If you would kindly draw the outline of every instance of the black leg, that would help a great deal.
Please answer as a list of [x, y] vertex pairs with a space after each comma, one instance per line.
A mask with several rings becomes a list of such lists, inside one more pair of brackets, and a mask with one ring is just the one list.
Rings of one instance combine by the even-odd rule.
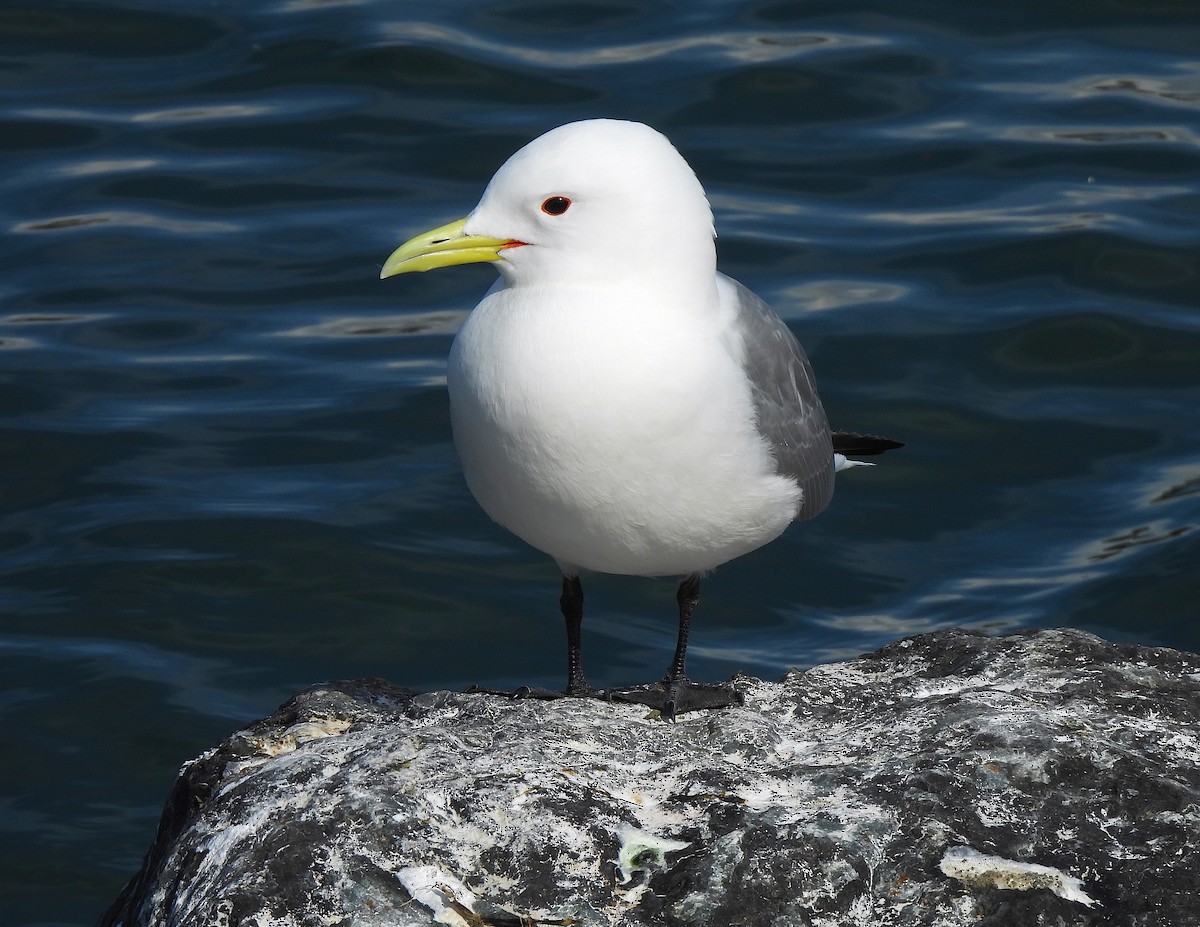
[[699, 600], [700, 574], [691, 574], [683, 579], [677, 591], [678, 615], [678, 632], [675, 653], [667, 673], [660, 683], [621, 689], [607, 690], [610, 698], [619, 701], [634, 702], [658, 709], [663, 720], [674, 721], [677, 715], [689, 711], [718, 708], [741, 704], [741, 695], [730, 686], [722, 684], [697, 684], [690, 681], [686, 674], [686, 654], [691, 621]]
[[699, 600], [700, 574], [692, 574], [684, 578], [677, 591], [678, 615], [678, 632], [675, 653], [666, 676], [659, 683], [616, 689], [596, 690], [589, 685], [583, 673], [581, 653], [581, 631], [583, 608], [583, 593], [580, 577], [563, 574], [560, 607], [565, 623], [568, 651], [568, 675], [566, 691], [560, 692], [526, 686], [507, 692], [472, 686], [467, 691], [521, 698], [558, 699], [565, 697], [591, 697], [642, 704], [659, 710], [662, 718], [671, 721], [684, 712], [725, 707], [741, 704], [741, 695], [727, 684], [695, 684], [686, 676], [686, 655], [691, 621]]
[[530, 686], [521, 686], [511, 692], [472, 685], [467, 692], [544, 700], [561, 699], [565, 697], [602, 697], [600, 693], [589, 685], [583, 673], [581, 654], [581, 630], [583, 607], [583, 593], [580, 577], [563, 574], [561, 599], [560, 608], [565, 622], [568, 650], [568, 678], [566, 691], [551, 690]]
[[580, 577], [563, 575], [562, 592], [560, 599], [560, 606], [565, 622], [568, 650], [568, 670], [566, 694], [570, 696], [581, 696], [592, 694], [593, 690], [586, 681], [582, 668], [581, 647], [581, 631], [583, 604], [583, 594]]
[[691, 621], [699, 600], [700, 575], [692, 573], [682, 581], [677, 591], [678, 615], [678, 630], [676, 650], [670, 667], [664, 681], [668, 685], [678, 679], [686, 679], [685, 665], [686, 661], [686, 652]]

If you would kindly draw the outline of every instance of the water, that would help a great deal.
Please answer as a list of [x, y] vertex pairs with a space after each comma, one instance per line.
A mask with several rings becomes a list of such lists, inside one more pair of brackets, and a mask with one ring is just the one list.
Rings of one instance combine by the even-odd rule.
[[[846, 473], [829, 512], [707, 580], [692, 649], [694, 675], [765, 674], [870, 650], [899, 636], [954, 624], [997, 632], [1067, 624], [1117, 639], [1199, 650], [1200, 328], [1198, 270], [1200, 18], [1190, 0], [1069, 3], [617, 3], [59, 2], [13, 1], [1, 8], [0, 275], [0, 701], [8, 757], [0, 774], [0, 903], [7, 925], [92, 923], [139, 863], [178, 764], [311, 681], [377, 674], [419, 688], [562, 683], [555, 567], [489, 523], [462, 485], [449, 437], [443, 363], [455, 326], [493, 278], [485, 266], [377, 282], [380, 262], [406, 236], [463, 215], [506, 155], [552, 125], [599, 114], [644, 120], [667, 132], [697, 169], [716, 208], [721, 266], [777, 305], [808, 346], [835, 426], [884, 432], [909, 443], [875, 470]], [[589, 580], [585, 651], [594, 682], [644, 681], [663, 671], [673, 640], [673, 583], [598, 577]]]

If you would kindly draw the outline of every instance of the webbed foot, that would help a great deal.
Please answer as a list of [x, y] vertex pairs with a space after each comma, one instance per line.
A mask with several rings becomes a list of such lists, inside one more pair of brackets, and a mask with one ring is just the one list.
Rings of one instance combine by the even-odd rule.
[[663, 720], [674, 721], [678, 715], [686, 712], [722, 708], [743, 704], [742, 694], [728, 684], [708, 684], [696, 683], [684, 676], [673, 680], [645, 685], [605, 690], [603, 696], [613, 701], [642, 704], [659, 711]]

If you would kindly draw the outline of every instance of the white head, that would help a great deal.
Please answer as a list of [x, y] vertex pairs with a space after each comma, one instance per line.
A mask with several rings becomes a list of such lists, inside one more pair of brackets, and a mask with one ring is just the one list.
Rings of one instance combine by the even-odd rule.
[[664, 136], [642, 123], [598, 119], [568, 124], [547, 132], [512, 155], [492, 178], [476, 208], [463, 220], [414, 239], [399, 248], [384, 266], [384, 275], [472, 261], [494, 260], [509, 286], [606, 280], [634, 276], [644, 280], [716, 270], [712, 213], [699, 181], [685, 160]]
[[466, 232], [520, 240], [530, 245], [506, 252], [499, 268], [510, 283], [539, 282], [564, 273], [574, 279], [654, 272], [673, 267], [678, 259], [715, 265], [712, 213], [702, 187], [689, 165], [663, 135], [640, 123], [600, 119], [568, 124], [544, 134], [515, 153], [496, 173], [467, 221]]

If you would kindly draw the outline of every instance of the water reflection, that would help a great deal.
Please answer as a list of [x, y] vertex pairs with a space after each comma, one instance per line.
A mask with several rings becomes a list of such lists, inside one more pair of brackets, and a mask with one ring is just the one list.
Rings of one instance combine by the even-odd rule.
[[20, 222], [10, 227], [11, 231], [19, 233], [53, 232], [83, 228], [91, 226], [102, 226], [152, 229], [181, 235], [230, 233], [239, 231], [242, 227], [238, 223], [222, 221], [180, 220], [153, 214], [121, 211], [103, 211], [99, 212], [73, 215]]
[[280, 336], [296, 338], [399, 337], [413, 335], [452, 335], [457, 331], [466, 315], [467, 311], [431, 311], [409, 313], [404, 315], [388, 316], [373, 315], [368, 317], [343, 316], [281, 332]]
[[259, 104], [210, 104], [208, 105], [165, 109], [133, 114], [130, 118], [133, 122], [162, 123], [208, 121], [234, 119], [243, 119], [264, 116], [272, 112], [270, 107]]
[[775, 308], [788, 318], [785, 308], [794, 306], [804, 312], [824, 311], [848, 306], [898, 302], [912, 295], [910, 287], [892, 283], [831, 279], [796, 285], [782, 289]]
[[879, 36], [844, 34], [820, 34], [783, 30], [768, 33], [752, 32], [691, 33], [659, 40], [583, 48], [565, 49], [490, 40], [486, 35], [432, 22], [398, 22], [381, 24], [378, 31], [386, 41], [400, 45], [424, 45], [460, 50], [470, 54], [508, 60], [555, 70], [575, 70], [586, 67], [613, 67], [628, 64], [645, 64], [660, 59], [681, 59], [693, 68], [706, 59], [723, 61], [728, 64], [758, 64], [792, 59], [817, 49], [828, 51], [879, 46], [887, 41]]
[[147, 171], [162, 166], [164, 162], [159, 159], [149, 158], [112, 158], [92, 160], [59, 166], [56, 172], [68, 176], [85, 176], [126, 172]]

